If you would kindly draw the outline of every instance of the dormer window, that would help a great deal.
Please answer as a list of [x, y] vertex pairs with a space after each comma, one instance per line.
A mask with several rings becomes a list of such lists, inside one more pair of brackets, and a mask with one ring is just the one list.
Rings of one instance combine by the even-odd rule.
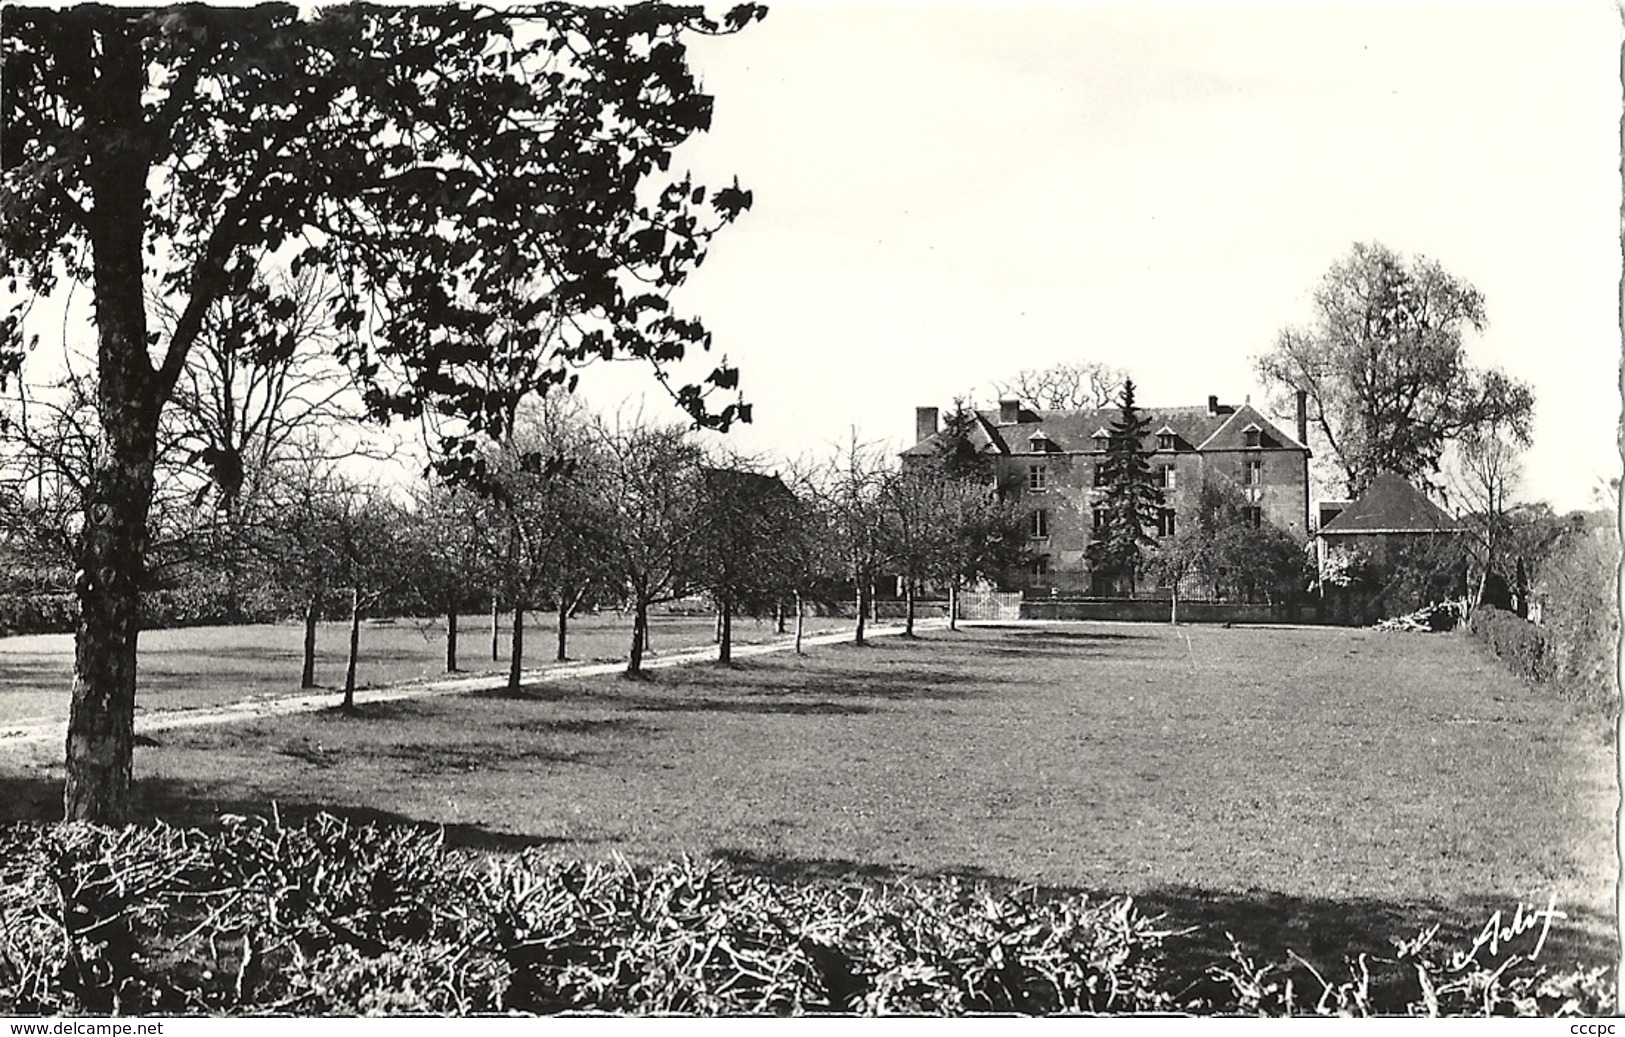
[[1046, 453], [1051, 450], [1052, 442], [1041, 430], [1032, 434], [1028, 439], [1030, 451], [1036, 453]]
[[1094, 432], [1091, 436], [1096, 449], [1103, 450], [1107, 449], [1111, 436], [1110, 432], [1106, 428], [1102, 427]]
[[1245, 446], [1249, 448], [1257, 448], [1261, 446], [1261, 428], [1255, 423], [1251, 423], [1243, 429], [1245, 441]]
[[1155, 433], [1157, 437], [1159, 450], [1176, 450], [1177, 438], [1177, 432], [1165, 425]]

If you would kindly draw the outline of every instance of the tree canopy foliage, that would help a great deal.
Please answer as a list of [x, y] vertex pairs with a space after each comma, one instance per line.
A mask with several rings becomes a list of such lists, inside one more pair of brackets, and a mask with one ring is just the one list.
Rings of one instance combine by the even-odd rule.
[[[116, 822], [127, 813], [141, 585], [160, 419], [218, 302], [253, 290], [262, 267], [286, 260], [291, 276], [319, 267], [338, 285], [331, 317], [337, 353], [366, 384], [365, 402], [376, 417], [439, 415], [446, 474], [478, 475], [481, 435], [503, 439], [520, 397], [573, 383], [576, 366], [595, 357], [642, 357], [697, 424], [722, 427], [749, 414], [739, 402], [712, 409], [709, 392], [734, 390], [738, 375], [724, 363], [690, 386], [672, 383], [666, 365], [710, 341], [702, 324], [675, 312], [668, 295], [703, 258], [714, 233], [752, 203], [737, 183], [713, 191], [668, 172], [674, 147], [709, 125], [713, 105], [687, 67], [684, 33], [735, 31], [766, 12], [746, 4], [714, 22], [698, 8], [651, 4], [622, 7], [333, 6], [308, 14], [290, 4], [238, 8], [6, 7], [0, 14], [0, 276], [13, 301], [0, 327], [0, 387], [19, 374], [29, 346], [28, 309], [63, 284], [89, 285], [95, 306], [97, 445], [85, 488], [77, 589], [82, 609], [73, 708], [69, 723], [66, 816]], [[269, 319], [287, 320], [294, 301], [275, 292], [263, 301]], [[175, 315], [171, 323], [153, 319], [156, 305]], [[496, 357], [502, 378], [486, 381]]]
[[1271, 351], [1257, 358], [1257, 368], [1266, 385], [1285, 394], [1306, 393], [1310, 423], [1351, 497], [1358, 496], [1377, 473], [1392, 472], [1415, 482], [1437, 471], [1447, 443], [1478, 427], [1498, 423], [1519, 442], [1527, 444], [1534, 400], [1530, 388], [1497, 370], [1476, 368], [1465, 355], [1464, 334], [1485, 328], [1484, 299], [1478, 290], [1426, 257], [1407, 258], [1379, 244], [1358, 243], [1328, 271], [1313, 297], [1314, 317], [1309, 326], [1284, 328]]
[[1248, 601], [1260, 596], [1271, 603], [1289, 599], [1304, 590], [1309, 580], [1309, 558], [1304, 548], [1285, 531], [1261, 518], [1255, 527], [1247, 500], [1235, 485], [1221, 476], [1207, 475], [1188, 496], [1190, 505], [1182, 511], [1179, 526], [1174, 535], [1160, 540], [1151, 559], [1151, 568], [1178, 593], [1182, 584], [1190, 586], [1190, 592], [1216, 600], [1226, 599]]

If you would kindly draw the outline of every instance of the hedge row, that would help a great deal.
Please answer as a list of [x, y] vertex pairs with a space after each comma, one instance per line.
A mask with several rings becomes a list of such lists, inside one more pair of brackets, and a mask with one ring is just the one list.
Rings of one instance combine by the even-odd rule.
[[649, 869], [448, 851], [433, 831], [353, 825], [325, 814], [296, 827], [261, 818], [225, 818], [217, 831], [20, 825], [0, 830], [0, 1012], [11, 1014], [458, 1015], [510, 1012], [734, 1015], [1203, 1012], [1596, 1015], [1613, 1009], [1613, 984], [1604, 969], [1556, 974], [1510, 959], [1498, 967], [1450, 971], [1427, 933], [1382, 963], [1362, 955], [1347, 981], [1328, 980], [1306, 963], [1257, 966], [1239, 952], [1198, 977], [1173, 975], [1163, 962], [1163, 944], [1180, 938], [1126, 899], [1042, 898], [1030, 891], [1000, 894], [951, 882], [871, 888], [777, 882], [686, 860]]
[[1596, 703], [1615, 701], [1616, 683], [1614, 670], [1616, 627], [1612, 624], [1549, 623], [1545, 627], [1491, 606], [1481, 605], [1473, 612], [1468, 625], [1469, 633], [1481, 640], [1512, 669], [1527, 680], [1555, 688], [1566, 699]]
[[26, 594], [0, 594], [0, 635], [70, 632], [76, 628], [79, 610], [77, 600], [72, 593], [43, 592]]
[[1552, 672], [1545, 641], [1538, 626], [1515, 614], [1487, 605], [1480, 605], [1469, 617], [1468, 630], [1473, 636], [1485, 642], [1495, 654], [1516, 672], [1528, 680], [1537, 682], [1545, 680]]
[[[269, 622], [284, 618], [287, 610], [263, 595], [249, 601], [233, 603], [205, 589], [183, 587], [144, 592], [141, 601], [143, 627], [150, 629], [234, 623]], [[42, 592], [27, 594], [0, 594], [0, 635], [73, 632], [77, 626], [79, 607], [76, 596], [70, 592]]]

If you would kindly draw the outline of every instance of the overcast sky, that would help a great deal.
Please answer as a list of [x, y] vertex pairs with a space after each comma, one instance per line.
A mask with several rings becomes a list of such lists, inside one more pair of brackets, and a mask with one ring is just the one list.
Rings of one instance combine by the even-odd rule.
[[[1264, 4], [834, 4], [773, 2], [767, 19], [730, 38], [697, 42], [692, 58], [717, 100], [713, 131], [679, 153], [703, 180], [717, 185], [734, 175], [755, 192], [755, 208], [716, 240], [710, 259], [679, 298], [715, 332], [717, 347], [742, 368], [756, 423], [731, 437], [741, 449], [789, 455], [826, 452], [856, 425], [863, 437], [900, 448], [912, 441], [913, 409], [972, 392], [988, 400], [993, 380], [1065, 360], [1099, 360], [1128, 369], [1148, 406], [1264, 398], [1251, 363], [1283, 326], [1308, 320], [1310, 292], [1355, 240], [1431, 257], [1485, 293], [1490, 327], [1469, 342], [1469, 356], [1532, 383], [1539, 402], [1523, 492], [1565, 509], [1590, 505], [1593, 488], [1619, 471], [1620, 15], [1611, 3]], [[617, 371], [591, 393], [601, 401], [622, 391]]]

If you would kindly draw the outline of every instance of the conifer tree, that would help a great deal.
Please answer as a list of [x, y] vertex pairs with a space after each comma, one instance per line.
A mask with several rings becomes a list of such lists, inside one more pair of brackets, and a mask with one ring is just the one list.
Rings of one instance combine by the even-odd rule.
[[1099, 519], [1086, 553], [1093, 574], [1118, 580], [1127, 578], [1131, 589], [1154, 541], [1147, 531], [1155, 522], [1164, 501], [1148, 460], [1145, 441], [1150, 419], [1139, 412], [1134, 400], [1134, 383], [1127, 379], [1119, 395], [1120, 414], [1109, 427], [1106, 455], [1101, 464], [1101, 484], [1105, 491], [1098, 507]]
[[991, 475], [991, 465], [988, 458], [981, 454], [971, 435], [979, 420], [971, 404], [964, 397], [956, 397], [945, 418], [938, 461], [943, 475], [956, 480], [987, 481]]

